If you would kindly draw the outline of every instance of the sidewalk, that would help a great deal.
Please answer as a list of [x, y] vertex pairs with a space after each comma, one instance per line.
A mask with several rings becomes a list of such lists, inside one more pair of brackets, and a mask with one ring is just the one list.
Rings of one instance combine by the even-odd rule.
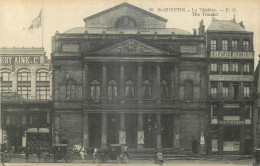
[[[225, 164], [230, 165], [242, 165], [244, 166], [248, 165], [252, 165], [252, 158], [249, 156], [243, 157], [245, 156], [221, 156], [201, 157], [188, 157], [187, 155], [187, 157], [164, 159], [164, 164], [162, 165], [180, 165], [184, 166], [184, 164], [193, 165], [221, 165]], [[46, 163], [47, 164], [51, 165], [60, 164], [80, 164], [84, 163], [85, 164], [89, 164], [93, 165], [92, 160], [93, 159], [88, 159], [83, 161], [79, 159], [75, 159], [70, 163], [65, 163], [63, 160], [56, 163], [53, 163], [53, 159], [52, 159], [47, 163], [41, 159], [40, 164], [38, 158], [35, 154], [29, 156], [29, 161], [30, 162], [26, 163], [25, 154], [15, 154], [11, 160], [7, 164], [7, 166], [12, 163], [25, 163], [27, 164], [25, 165], [37, 164], [37, 165]], [[135, 165], [133, 164], [142, 165], [155, 165], [153, 160], [154, 159], [150, 158], [149, 159], [129, 160], [128, 164], [119, 164], [122, 165]], [[102, 165], [120, 165], [116, 162], [118, 161], [109, 160], [105, 163], [102, 163]], [[95, 164], [99, 165], [99, 163], [97, 159]]]

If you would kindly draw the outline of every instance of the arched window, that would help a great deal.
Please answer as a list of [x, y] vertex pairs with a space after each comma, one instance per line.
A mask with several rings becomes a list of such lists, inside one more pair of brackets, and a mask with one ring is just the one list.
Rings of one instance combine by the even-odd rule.
[[127, 82], [126, 80], [125, 91], [125, 97], [129, 99], [133, 99], [135, 96], [135, 85], [133, 81], [132, 80], [128, 80]]
[[31, 73], [29, 69], [20, 69], [17, 73], [18, 82], [19, 81], [31, 81]]
[[95, 80], [94, 79], [91, 83], [91, 99], [95, 100], [99, 100], [100, 98], [100, 85], [99, 81]]
[[143, 80], [143, 98], [146, 99], [151, 99], [152, 95], [152, 93], [151, 82], [149, 80], [145, 80], [144, 82]]
[[108, 89], [108, 99], [117, 99], [117, 82], [115, 80], [111, 80], [110, 82], [109, 80]]
[[168, 82], [164, 80], [162, 80], [161, 85], [161, 98], [164, 99], [169, 99], [169, 93]]
[[136, 24], [134, 20], [127, 16], [122, 16], [124, 17], [119, 18], [117, 22], [116, 23], [116, 27], [119, 28], [135, 28], [136, 26]]
[[67, 81], [66, 86], [66, 99], [69, 100], [75, 100], [75, 97], [76, 93], [75, 95], [76, 89], [75, 88], [75, 84], [74, 80], [71, 79]]
[[193, 99], [193, 85], [191, 81], [185, 81], [184, 84], [184, 100], [187, 102], [191, 102]]
[[1, 81], [5, 81], [3, 82], [8, 81], [12, 81], [11, 75], [11, 71], [9, 70], [7, 70], [3, 69], [1, 73]]
[[39, 81], [49, 81], [49, 74], [48, 70], [44, 69], [39, 69], [38, 71], [37, 69], [36, 76], [36, 80]]

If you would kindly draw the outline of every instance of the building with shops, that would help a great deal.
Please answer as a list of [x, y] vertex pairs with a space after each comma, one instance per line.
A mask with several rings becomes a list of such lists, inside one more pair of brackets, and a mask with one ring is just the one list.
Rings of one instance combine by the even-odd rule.
[[207, 44], [207, 50], [209, 61], [209, 103], [210, 107], [209, 112], [210, 117], [209, 122], [208, 134], [209, 144], [209, 153], [214, 154], [251, 154], [253, 145], [253, 132], [252, 119], [254, 103], [253, 101], [254, 87], [254, 59], [253, 36], [253, 32], [246, 31], [243, 22], [237, 23], [235, 19], [229, 20], [217, 20], [214, 17], [206, 32]]
[[[63, 33], [56, 32], [52, 39], [53, 88], [53, 143], [67, 141], [70, 145], [81, 143], [86, 147], [101, 147], [106, 148], [113, 144], [119, 144], [128, 146], [130, 151], [139, 152], [152, 151], [156, 148], [162, 149], [164, 153], [205, 153], [205, 143], [207, 104], [207, 74], [208, 70], [204, 26], [202, 22], [197, 35], [195, 30], [193, 34], [177, 28], [166, 28], [167, 19], [161, 17], [127, 3], [123, 3], [84, 19], [85, 27], [72, 28]], [[59, 133], [65, 129], [68, 135], [62, 139]]]
[[22, 146], [22, 139], [26, 134], [26, 132], [45, 133], [49, 132], [48, 138], [44, 141], [51, 142], [51, 111], [52, 107], [51, 103], [52, 93], [52, 71], [50, 62], [45, 55], [44, 48], [0, 48], [1, 55], [0, 59], [1, 67], [1, 138], [1, 143], [6, 143], [10, 147], [14, 146], [17, 151], [18, 146]]

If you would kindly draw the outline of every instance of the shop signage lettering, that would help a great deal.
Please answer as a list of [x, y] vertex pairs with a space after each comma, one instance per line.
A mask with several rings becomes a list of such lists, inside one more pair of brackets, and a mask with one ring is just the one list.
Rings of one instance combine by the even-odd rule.
[[209, 75], [209, 80], [212, 81], [253, 81], [253, 75]]
[[216, 58], [231, 59], [254, 59], [254, 53], [252, 52], [242, 52], [232, 51], [234, 52], [230, 51], [211, 51], [210, 54], [210, 58]]
[[33, 56], [35, 57], [23, 56], [15, 56], [11, 57], [0, 57], [1, 58], [0, 61], [1, 64], [39, 64], [40, 62], [40, 57], [37, 57]]
[[244, 123], [244, 121], [232, 120], [228, 120], [224, 121], [219, 121], [220, 124], [225, 125], [243, 125]]

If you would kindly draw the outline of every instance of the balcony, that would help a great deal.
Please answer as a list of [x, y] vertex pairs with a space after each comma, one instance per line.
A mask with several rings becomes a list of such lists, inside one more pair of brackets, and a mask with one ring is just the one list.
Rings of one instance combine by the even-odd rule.
[[107, 99], [107, 104], [110, 106], [119, 106], [120, 104], [120, 100], [112, 99], [114, 100], [110, 99], [108, 101]]
[[126, 99], [125, 102], [125, 106], [128, 107], [137, 107], [138, 104], [138, 100], [136, 99]]
[[143, 106], [155, 106], [156, 104], [156, 100], [152, 99], [143, 99]]
[[47, 103], [51, 101], [51, 99], [25, 99], [19, 94], [12, 92], [5, 92], [1, 94], [1, 102], [4, 103], [15, 103], [19, 104], [20, 102], [20, 104], [25, 103]]
[[[88, 100], [88, 105], [91, 106], [97, 106], [95, 107], [104, 106], [110, 106], [119, 107], [121, 106], [133, 108], [142, 107], [146, 108], [147, 107], [168, 107], [179, 106], [179, 100], [169, 99], [165, 99], [159, 100], [161, 104], [157, 106], [157, 100], [153, 99], [144, 99], [140, 100], [134, 99], [128, 99], [122, 100], [122, 103], [121, 102], [121, 100], [117, 99], [113, 99], [103, 100], [99, 99], [95, 100], [91, 99], [92, 100]], [[121, 104], [123, 103], [125, 104]]]

